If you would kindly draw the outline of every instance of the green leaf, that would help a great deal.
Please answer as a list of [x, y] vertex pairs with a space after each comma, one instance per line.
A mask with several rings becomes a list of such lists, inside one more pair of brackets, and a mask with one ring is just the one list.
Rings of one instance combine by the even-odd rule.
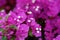
[[2, 31], [2, 28], [0, 28], [0, 31]]
[[11, 25], [10, 28], [16, 28], [16, 26], [15, 25]]
[[29, 32], [29, 36], [33, 37], [31, 29]]
[[7, 40], [7, 37], [6, 36], [2, 36], [2, 40]]
[[11, 40], [15, 40], [14, 36], [12, 39], [11, 37]]
[[0, 27], [0, 31], [3, 31], [2, 27], [1, 29]]
[[12, 36], [11, 40], [15, 40], [16, 37], [14, 36]]

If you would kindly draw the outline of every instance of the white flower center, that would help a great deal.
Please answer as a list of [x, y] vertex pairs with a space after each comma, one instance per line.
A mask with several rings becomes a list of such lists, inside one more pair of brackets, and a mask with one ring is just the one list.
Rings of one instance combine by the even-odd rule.
[[37, 33], [40, 33], [40, 31], [37, 31]]
[[21, 20], [17, 19], [17, 23], [18, 22]]
[[36, 28], [36, 30], [39, 30], [39, 28]]
[[35, 3], [36, 0], [32, 0], [32, 3]]
[[38, 5], [35, 9], [35, 11], [38, 11], [40, 7]]
[[18, 16], [18, 18], [21, 18], [21, 16]]
[[29, 22], [31, 22], [31, 20], [26, 20]]
[[32, 12], [30, 11], [26, 12], [29, 14], [32, 14]]

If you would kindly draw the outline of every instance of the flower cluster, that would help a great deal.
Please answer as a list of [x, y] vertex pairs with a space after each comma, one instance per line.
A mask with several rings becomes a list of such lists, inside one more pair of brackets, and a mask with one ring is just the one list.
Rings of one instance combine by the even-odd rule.
[[0, 40], [24, 40], [29, 36], [33, 37], [34, 36], [40, 40], [60, 40], [59, 38], [60, 36], [59, 37], [60, 33], [60, 0], [2, 0], [4, 1], [0, 0]]

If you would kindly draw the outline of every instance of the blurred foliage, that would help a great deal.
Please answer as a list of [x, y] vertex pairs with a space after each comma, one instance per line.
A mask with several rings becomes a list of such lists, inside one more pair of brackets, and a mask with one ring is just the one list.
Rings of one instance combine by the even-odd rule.
[[16, 26], [15, 25], [11, 25], [10, 28], [16, 28]]
[[2, 40], [7, 40], [7, 37], [6, 36], [2, 36]]
[[0, 32], [1, 31], [4, 29], [0, 28]]
[[12, 37], [11, 40], [15, 40], [15, 37]]
[[0, 9], [0, 12], [3, 8], [2, 6]]
[[32, 30], [30, 28], [28, 35], [32, 37], [33, 37]]

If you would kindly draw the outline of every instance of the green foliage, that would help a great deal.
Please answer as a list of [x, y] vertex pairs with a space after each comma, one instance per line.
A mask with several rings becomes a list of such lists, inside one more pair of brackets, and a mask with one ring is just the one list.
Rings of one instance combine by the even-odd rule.
[[2, 40], [7, 40], [7, 37], [6, 36], [2, 36]]
[[16, 26], [15, 25], [11, 25], [10, 28], [16, 28]]
[[1, 31], [3, 32], [3, 29], [1, 27], [0, 30]]
[[29, 36], [33, 37], [31, 29], [29, 32]]

